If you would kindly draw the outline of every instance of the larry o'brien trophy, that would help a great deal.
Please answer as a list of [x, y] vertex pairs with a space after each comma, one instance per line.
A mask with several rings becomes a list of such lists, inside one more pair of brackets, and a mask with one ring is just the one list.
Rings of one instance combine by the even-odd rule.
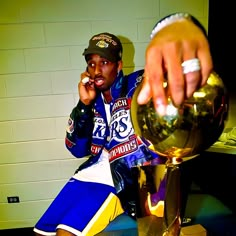
[[[163, 116], [157, 115], [151, 99], [146, 105], [137, 105], [137, 98], [141, 85], [137, 89], [134, 94], [131, 105], [131, 117], [134, 128], [137, 135], [151, 143], [150, 148], [164, 160], [164, 165], [160, 165], [159, 160], [155, 163], [155, 160], [147, 165], [133, 167], [132, 172], [137, 188], [137, 218], [139, 235], [145, 236], [149, 235], [158, 236], [180, 236], [181, 222], [180, 212], [181, 208], [181, 194], [180, 167], [181, 163], [195, 157], [201, 152], [209, 148], [219, 137], [223, 131], [228, 114], [228, 99], [226, 90], [222, 79], [213, 71], [209, 77], [206, 84], [197, 91], [179, 107], [175, 107], [172, 103], [169, 97], [166, 114]], [[165, 88], [168, 89], [168, 81]]]

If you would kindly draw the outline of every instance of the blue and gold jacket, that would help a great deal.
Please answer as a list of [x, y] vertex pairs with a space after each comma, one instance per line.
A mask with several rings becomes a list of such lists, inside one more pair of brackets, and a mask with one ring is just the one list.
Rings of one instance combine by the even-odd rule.
[[67, 149], [76, 157], [81, 158], [81, 157], [90, 156], [87, 161], [82, 164], [77, 171], [90, 166], [97, 162], [104, 147], [109, 154], [109, 158], [113, 180], [117, 193], [121, 199], [121, 202], [128, 201], [132, 199], [133, 188], [130, 168], [133, 166], [141, 165], [157, 157], [157, 154], [148, 149], [147, 142], [136, 135], [132, 124], [131, 115], [131, 101], [133, 93], [142, 80], [144, 70], [140, 70], [125, 76], [121, 70], [111, 88], [112, 101], [109, 105], [111, 117], [109, 122], [107, 118], [103, 98], [99, 92], [93, 104], [88, 106], [84, 105], [80, 100], [70, 115], [65, 141]]

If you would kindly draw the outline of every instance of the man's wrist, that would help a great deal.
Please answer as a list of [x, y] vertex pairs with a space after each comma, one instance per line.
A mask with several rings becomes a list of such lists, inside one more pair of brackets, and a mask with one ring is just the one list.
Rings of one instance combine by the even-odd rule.
[[151, 39], [160, 31], [164, 28], [176, 22], [180, 22], [181, 21], [186, 20], [186, 19], [191, 21], [201, 29], [206, 36], [207, 36], [206, 30], [205, 29], [199, 21], [194, 17], [188, 13], [177, 13], [169, 15], [164, 18], [163, 18], [158, 22], [157, 22], [152, 31], [150, 37]]

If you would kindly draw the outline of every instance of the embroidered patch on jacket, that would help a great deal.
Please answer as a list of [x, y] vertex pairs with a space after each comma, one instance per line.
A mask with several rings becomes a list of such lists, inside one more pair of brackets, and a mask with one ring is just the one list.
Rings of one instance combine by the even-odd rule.
[[67, 138], [66, 137], [65, 142], [66, 146], [70, 148], [71, 148], [76, 144], [74, 143]]
[[67, 128], [66, 129], [67, 133], [71, 133], [69, 134], [73, 133], [74, 129], [74, 122], [70, 117], [68, 120]]

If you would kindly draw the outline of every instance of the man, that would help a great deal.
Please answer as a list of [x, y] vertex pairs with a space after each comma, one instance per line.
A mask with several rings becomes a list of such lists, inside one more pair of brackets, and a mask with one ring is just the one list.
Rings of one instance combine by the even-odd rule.
[[151, 40], [147, 48], [145, 70], [137, 71], [129, 75], [124, 75], [122, 71], [122, 45], [120, 41], [115, 35], [106, 32], [92, 36], [83, 54], [87, 63], [87, 68], [81, 75], [81, 79], [78, 85], [79, 102], [72, 112], [69, 119], [66, 137], [66, 146], [73, 155], [79, 158], [89, 156], [88, 160], [79, 167], [75, 174], [68, 182], [36, 225], [34, 229], [37, 235], [95, 235], [101, 231], [117, 216], [125, 212], [133, 216], [133, 208], [134, 192], [130, 167], [138, 165], [144, 165], [153, 160], [157, 163], [163, 163], [163, 160], [148, 148], [149, 143], [136, 135], [131, 122], [130, 107], [132, 96], [138, 85], [142, 82], [142, 88], [138, 97], [138, 104], [146, 104], [152, 97], [156, 110], [161, 114], [165, 114], [166, 96], [162, 85], [165, 77], [168, 76], [169, 92], [175, 104], [179, 105], [198, 88], [205, 83], [212, 69], [212, 62], [206, 34], [197, 20], [185, 13], [178, 13], [169, 16], [162, 20], [155, 26], [151, 36]]

